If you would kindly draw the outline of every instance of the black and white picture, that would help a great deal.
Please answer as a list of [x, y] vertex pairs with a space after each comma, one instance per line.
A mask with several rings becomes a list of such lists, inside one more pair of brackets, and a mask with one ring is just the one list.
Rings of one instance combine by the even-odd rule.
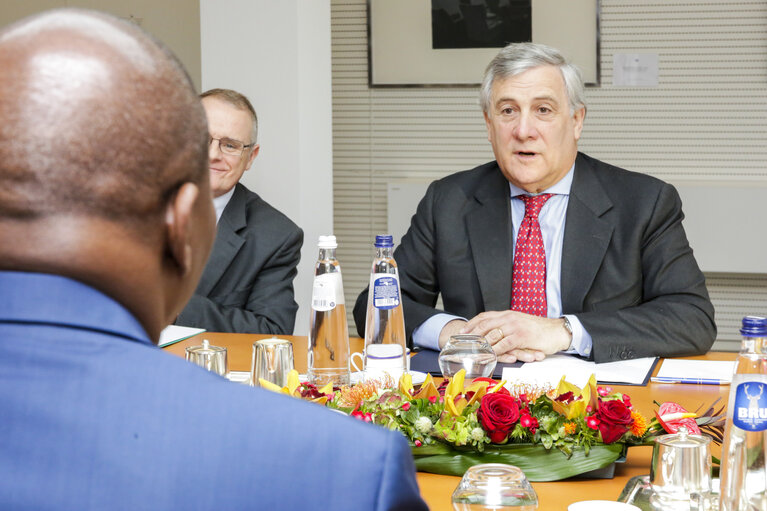
[[485, 68], [501, 48], [512, 42], [535, 42], [549, 45], [559, 49], [573, 62], [579, 66], [587, 84], [599, 84], [598, 18], [599, 12], [599, 0], [368, 0], [369, 40], [369, 82], [371, 87], [446, 86], [477, 86], [481, 81]]
[[431, 0], [432, 49], [484, 48], [500, 48], [512, 42], [526, 42], [532, 40], [532, 11], [531, 0]]

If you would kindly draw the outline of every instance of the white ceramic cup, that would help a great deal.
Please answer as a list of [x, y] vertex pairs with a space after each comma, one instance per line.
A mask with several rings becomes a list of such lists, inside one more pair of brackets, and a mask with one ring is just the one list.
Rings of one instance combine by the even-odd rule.
[[614, 501], [600, 500], [592, 500], [588, 501], [582, 501], [571, 504], [568, 507], [568, 511], [641, 511], [640, 508], [633, 505]]
[[[366, 347], [364, 353], [357, 352], [352, 354], [350, 358], [350, 362], [355, 371], [364, 371], [366, 378], [380, 378], [384, 373], [388, 373], [397, 381], [403, 372], [402, 361], [402, 347], [397, 344], [371, 344]], [[406, 366], [404, 370], [409, 372], [410, 358], [410, 350], [406, 348], [405, 351]]]

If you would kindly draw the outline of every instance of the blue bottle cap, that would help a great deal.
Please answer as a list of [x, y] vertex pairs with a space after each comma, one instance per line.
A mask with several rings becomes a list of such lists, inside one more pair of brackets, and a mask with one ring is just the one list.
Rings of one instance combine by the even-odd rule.
[[752, 337], [767, 337], [767, 318], [758, 316], [745, 316], [742, 321], [742, 325], [740, 332], [743, 336]]
[[376, 235], [374, 246], [377, 248], [386, 248], [393, 247], [393, 235]]

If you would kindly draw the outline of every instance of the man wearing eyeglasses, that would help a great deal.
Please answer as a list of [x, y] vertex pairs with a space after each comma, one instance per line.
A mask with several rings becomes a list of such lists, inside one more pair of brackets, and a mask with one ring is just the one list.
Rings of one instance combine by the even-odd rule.
[[260, 149], [257, 143], [257, 116], [252, 104], [244, 95], [229, 89], [212, 89], [201, 95], [209, 126], [209, 170], [217, 221], [217, 235], [211, 255], [194, 295], [175, 321], [180, 325], [198, 327], [213, 331], [292, 335], [297, 307], [294, 297], [293, 280], [296, 275], [303, 238], [303, 231], [289, 219], [239, 182], [244, 172], [250, 168]]

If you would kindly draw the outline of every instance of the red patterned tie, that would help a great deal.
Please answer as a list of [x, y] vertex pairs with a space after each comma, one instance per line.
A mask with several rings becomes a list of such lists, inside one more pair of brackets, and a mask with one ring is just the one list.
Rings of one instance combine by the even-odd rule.
[[534, 196], [523, 195], [518, 197], [525, 202], [525, 215], [521, 223], [517, 236], [513, 268], [512, 296], [511, 309], [529, 314], [546, 317], [547, 313], [546, 286], [546, 255], [538, 218], [540, 210], [552, 194], [542, 194]]

